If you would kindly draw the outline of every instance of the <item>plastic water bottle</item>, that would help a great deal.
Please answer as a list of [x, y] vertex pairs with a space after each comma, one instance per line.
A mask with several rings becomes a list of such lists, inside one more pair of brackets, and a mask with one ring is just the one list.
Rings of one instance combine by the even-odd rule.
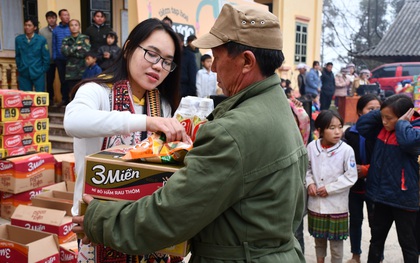
[[177, 110], [176, 110], [174, 115], [177, 120], [183, 125], [188, 135], [191, 136], [192, 130], [192, 123], [193, 119], [194, 111], [192, 108], [192, 101], [191, 99], [187, 97], [183, 97]]
[[199, 105], [199, 109], [195, 115], [194, 113], [193, 122], [193, 130], [191, 136], [192, 140], [195, 141], [196, 136], [197, 132], [202, 125], [207, 122], [207, 116], [212, 112], [214, 108], [214, 104], [212, 99], [204, 98], [200, 101]]

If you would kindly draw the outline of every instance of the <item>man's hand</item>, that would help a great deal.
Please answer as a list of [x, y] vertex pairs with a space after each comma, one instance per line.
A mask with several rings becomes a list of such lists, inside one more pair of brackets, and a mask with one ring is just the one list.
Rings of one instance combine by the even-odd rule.
[[[87, 244], [91, 243], [89, 239], [85, 234], [84, 229], [84, 216], [73, 216], [72, 218], [72, 222], [75, 224], [72, 230], [75, 234], [76, 233], [79, 237], [81, 233], [83, 235], [82, 242], [83, 244]], [[92, 196], [88, 195], [83, 195], [83, 201], [88, 205], [94, 199]]]

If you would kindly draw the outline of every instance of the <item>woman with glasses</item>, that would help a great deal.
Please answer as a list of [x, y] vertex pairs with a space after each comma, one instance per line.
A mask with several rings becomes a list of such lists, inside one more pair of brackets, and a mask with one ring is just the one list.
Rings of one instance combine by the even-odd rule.
[[[156, 19], [148, 19], [137, 25], [129, 35], [116, 62], [101, 75], [95, 78], [83, 80], [74, 88], [74, 99], [67, 105], [64, 120], [64, 128], [69, 135], [74, 137], [75, 170], [77, 175], [72, 213], [78, 215], [78, 204], [81, 199], [84, 182], [84, 156], [118, 145], [134, 145], [147, 137], [148, 132], [160, 131], [165, 133], [168, 141], [187, 140], [187, 136], [183, 127], [175, 118], [170, 118], [179, 105], [180, 68], [176, 65], [180, 64], [181, 51], [176, 33], [167, 25]], [[83, 248], [79, 249], [79, 259], [83, 258], [88, 262], [100, 262], [107, 255], [116, 255], [120, 258], [126, 256], [114, 251], [110, 254], [106, 247], [97, 247]], [[145, 262], [166, 262], [167, 256], [151, 254], [149, 257], [156, 257], [155, 261], [149, 259]], [[132, 260], [129, 255], [126, 262]], [[113, 259], [106, 258], [106, 263]], [[179, 262], [172, 258], [171, 262]]]

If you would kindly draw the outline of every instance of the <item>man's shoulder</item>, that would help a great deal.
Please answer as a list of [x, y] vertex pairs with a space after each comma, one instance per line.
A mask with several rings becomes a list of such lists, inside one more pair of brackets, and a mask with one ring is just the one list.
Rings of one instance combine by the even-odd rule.
[[15, 37], [17, 38], [14, 39], [18, 40], [21, 40], [26, 38], [25, 34], [21, 34]]
[[52, 33], [52, 32], [49, 28], [48, 26], [44, 27], [39, 30], [39, 33], [44, 35], [45, 34]]
[[46, 39], [43, 35], [39, 34], [35, 34], [34, 36], [37, 40], [38, 39], [42, 41], [46, 41]]

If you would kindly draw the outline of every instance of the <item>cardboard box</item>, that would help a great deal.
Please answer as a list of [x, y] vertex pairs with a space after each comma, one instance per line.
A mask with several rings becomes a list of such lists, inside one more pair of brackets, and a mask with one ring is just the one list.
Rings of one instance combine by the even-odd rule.
[[1, 108], [18, 108], [22, 107], [43, 106], [49, 106], [49, 94], [46, 92], [28, 92], [17, 90], [0, 90], [0, 104]]
[[54, 157], [56, 160], [56, 178], [57, 182], [66, 181], [71, 181], [75, 182], [76, 180], [75, 167], [75, 160], [74, 153], [66, 153], [64, 154], [55, 154]]
[[49, 263], [60, 263], [59, 254], [59, 246], [57, 236], [47, 233], [23, 228], [6, 224], [4, 225], [0, 225], [0, 262], [11, 263], [32, 263], [36, 262]]
[[[176, 256], [183, 257], [187, 256], [191, 249], [191, 244], [190, 240], [188, 240], [176, 245], [157, 251], [159, 253], [167, 254]], [[84, 216], [87, 208], [86, 202], [85, 204], [84, 201], [80, 201], [79, 206], [79, 214]], [[76, 237], [81, 240], [84, 236], [84, 234], [81, 234]], [[107, 201], [105, 200], [100, 200], [105, 202]]]
[[[86, 165], [84, 193], [88, 194], [100, 199], [107, 200], [130, 200], [134, 201], [140, 198], [151, 194], [158, 189], [164, 186], [171, 175], [182, 167], [181, 165], [175, 165], [148, 163], [131, 162], [120, 159], [124, 155], [128, 148], [120, 146], [112, 149], [108, 149], [104, 151], [90, 155], [85, 158]], [[158, 252], [179, 256], [186, 256], [190, 250], [190, 242], [186, 241], [177, 245], [164, 249]], [[80, 207], [81, 215], [86, 210], [86, 206], [82, 203]]]
[[33, 144], [40, 144], [47, 143], [48, 141], [48, 131], [42, 131], [40, 132], [24, 133], [20, 134], [10, 135], [1, 135], [0, 138], [0, 148], [8, 149], [13, 148], [32, 145]]
[[124, 155], [124, 148], [119, 147], [115, 149], [108, 149], [104, 151], [90, 155], [85, 158], [86, 171], [85, 172], [85, 178], [84, 193], [88, 194], [100, 199], [111, 200], [137, 200], [144, 196], [150, 195], [158, 189], [164, 186], [166, 182], [173, 173], [183, 166], [175, 165], [148, 163], [130, 162], [124, 161], [120, 158]]
[[8, 90], [0, 89], [0, 107], [3, 108], [10, 108], [23, 107], [22, 103], [21, 92], [22, 91], [16, 90]]
[[32, 205], [34, 206], [47, 208], [61, 210], [66, 211], [66, 215], [71, 216], [72, 214], [71, 210], [73, 205], [73, 193], [53, 190], [49, 191], [44, 191], [32, 199]]
[[16, 157], [11, 157], [0, 161], [0, 191], [12, 193], [21, 193], [36, 188], [53, 184], [55, 183], [54, 178], [54, 165], [55, 161], [53, 156], [50, 153], [38, 153]]
[[41, 131], [48, 132], [49, 130], [49, 120], [48, 118], [44, 118], [42, 119], [37, 119], [21, 120], [4, 122], [0, 122], [0, 135], [10, 135], [27, 133], [38, 132], [43, 132]]
[[4, 122], [11, 121], [23, 120], [36, 119], [43, 119], [48, 117], [48, 110], [46, 106], [41, 107], [9, 108], [1, 108], [0, 111], [1, 112], [0, 117], [0, 121]]
[[11, 216], [15, 210], [17, 206], [22, 205], [31, 205], [32, 203], [32, 199], [36, 196], [42, 192], [42, 188], [37, 188], [32, 190], [17, 194], [5, 193], [6, 192], [1, 193], [0, 201], [1, 207], [1, 217], [5, 219], [10, 220]]
[[50, 141], [45, 143], [28, 145], [27, 146], [23, 146], [6, 149], [0, 148], [0, 158], [10, 157], [12, 156], [23, 155], [36, 152], [42, 152], [51, 153], [51, 145]]
[[59, 244], [61, 244], [72, 241], [76, 240], [76, 234], [72, 231], [73, 225], [71, 216], [66, 216], [66, 211], [34, 206], [19, 205], [15, 210], [11, 218], [11, 224], [17, 226], [23, 227], [29, 229], [41, 231], [56, 234], [58, 237]]
[[75, 182], [69, 181], [65, 181], [58, 183], [45, 187], [42, 188], [42, 191], [50, 191], [54, 190], [60, 192], [68, 192], [73, 193], [74, 191], [75, 186]]
[[49, 93], [47, 92], [36, 92], [30, 91], [32, 92], [23, 92], [21, 93], [22, 103], [23, 107], [44, 106], [49, 106]]
[[77, 263], [78, 247], [77, 241], [71, 241], [71, 242], [60, 244], [60, 262], [63, 263]]

